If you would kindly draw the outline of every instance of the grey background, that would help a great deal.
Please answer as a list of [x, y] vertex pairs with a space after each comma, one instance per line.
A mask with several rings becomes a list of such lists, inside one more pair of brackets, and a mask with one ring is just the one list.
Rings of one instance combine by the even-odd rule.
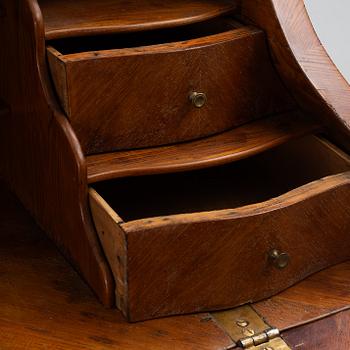
[[305, 0], [305, 4], [316, 31], [321, 41], [332, 59], [349, 83], [350, 83], [350, 0]]

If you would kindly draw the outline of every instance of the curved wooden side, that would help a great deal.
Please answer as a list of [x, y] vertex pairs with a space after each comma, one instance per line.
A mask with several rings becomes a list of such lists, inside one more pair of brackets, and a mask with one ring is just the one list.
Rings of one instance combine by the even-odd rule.
[[266, 31], [276, 66], [280, 74], [302, 108], [319, 118], [323, 118], [327, 123], [330, 133], [338, 144], [350, 151], [350, 86], [338, 70], [328, 55], [317, 36], [309, 17], [303, 0], [244, 0], [242, 6], [243, 16]]
[[100, 247], [89, 213], [87, 195], [87, 174], [85, 160], [79, 144], [69, 123], [57, 108], [49, 83], [45, 60], [44, 28], [40, 10], [36, 0], [27, 0], [19, 2], [8, 0], [4, 3], [7, 16], [1, 23], [1, 45], [8, 48], [0, 53], [0, 66], [7, 69], [1, 72], [3, 84], [0, 84], [0, 96], [11, 107], [11, 115], [7, 118], [3, 118], [0, 133], [2, 172], [12, 188], [43, 229], [47, 232], [85, 278], [103, 303], [110, 306], [114, 303], [113, 297], [114, 283], [110, 270]]

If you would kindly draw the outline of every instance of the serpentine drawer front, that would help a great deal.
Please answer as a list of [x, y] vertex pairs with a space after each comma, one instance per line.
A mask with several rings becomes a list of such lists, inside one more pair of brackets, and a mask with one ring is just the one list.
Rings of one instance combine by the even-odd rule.
[[290, 109], [292, 104], [271, 63], [266, 45], [266, 40], [262, 31], [250, 26], [244, 26], [228, 18], [220, 18], [214, 20], [173, 29], [136, 33], [94, 37], [62, 39], [49, 42], [48, 59], [57, 94], [86, 154], [91, 154], [123, 149], [129, 149], [168, 144], [199, 138], [221, 132], [254, 119]]
[[228, 308], [269, 297], [313, 273], [350, 257], [349, 231], [350, 227], [350, 159], [328, 142], [312, 135], [303, 139], [293, 141], [253, 157], [220, 167], [174, 174], [126, 178], [95, 184], [90, 190], [90, 202], [96, 228], [116, 281], [116, 304], [131, 321], [140, 320], [162, 316]]

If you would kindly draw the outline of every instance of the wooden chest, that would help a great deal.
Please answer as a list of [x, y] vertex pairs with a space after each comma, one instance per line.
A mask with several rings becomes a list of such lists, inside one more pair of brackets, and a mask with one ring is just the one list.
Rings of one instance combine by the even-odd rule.
[[[119, 308], [130, 322], [171, 315], [220, 310], [268, 298], [321, 269], [349, 259], [350, 197], [350, 89], [329, 59], [312, 30], [301, 0], [194, 1], [46, 0], [24, 0], [20, 3], [6, 0], [0, 12], [0, 45], [9, 49], [1, 51], [0, 114], [3, 126], [0, 130], [2, 173], [23, 203], [85, 279], [104, 305]], [[287, 15], [300, 13], [296, 23]], [[292, 11], [286, 11], [282, 4], [291, 4]]]

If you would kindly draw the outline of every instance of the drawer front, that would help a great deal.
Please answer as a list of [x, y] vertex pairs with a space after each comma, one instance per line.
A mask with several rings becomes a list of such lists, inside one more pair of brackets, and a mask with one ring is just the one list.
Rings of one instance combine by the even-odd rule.
[[96, 184], [90, 191], [91, 210], [98, 234], [116, 281], [116, 304], [130, 320], [135, 321], [170, 315], [224, 309], [270, 297], [315, 272], [350, 258], [350, 158], [325, 140], [309, 136], [285, 144], [247, 159], [222, 166], [190, 172], [126, 178]]
[[[350, 258], [350, 207], [350, 172], [323, 179], [302, 187], [287, 194], [267, 202], [238, 209], [207, 213], [182, 215], [129, 223], [121, 225], [127, 233], [128, 305], [128, 315], [130, 320], [139, 320], [167, 315], [228, 308], [269, 297], [299, 281], [317, 271]], [[275, 250], [279, 254], [273, 258], [269, 255]]]
[[271, 65], [263, 33], [253, 28], [247, 27], [203, 38], [183, 42], [137, 48], [64, 55], [59, 54], [50, 48], [48, 52], [52, 75], [58, 94], [85, 152], [90, 154], [121, 149], [137, 148], [167, 144], [189, 140], [217, 133], [262, 116], [291, 108], [291, 102]]

